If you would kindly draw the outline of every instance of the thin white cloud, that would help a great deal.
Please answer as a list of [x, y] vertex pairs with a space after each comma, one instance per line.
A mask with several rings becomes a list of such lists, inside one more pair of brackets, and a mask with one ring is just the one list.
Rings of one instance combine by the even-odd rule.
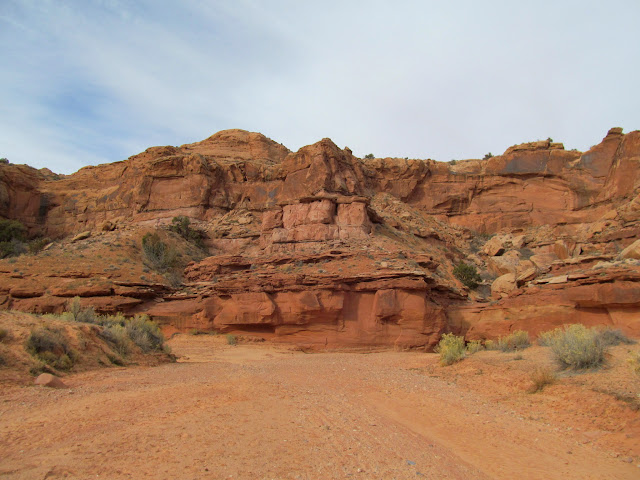
[[600, 140], [610, 126], [640, 129], [640, 100], [634, 92], [638, 83], [637, 48], [640, 38], [635, 22], [640, 15], [640, 4], [633, 0], [620, 1], [615, 9], [596, 1], [485, 2], [455, 1], [342, 2], [242, 1], [148, 1], [5, 1], [0, 6], [0, 60], [5, 67], [0, 78], [0, 157], [68, 173], [85, 164], [117, 161], [153, 145], [191, 143], [227, 127], [260, 131], [294, 150], [328, 136], [341, 146], [349, 145], [358, 156], [368, 153], [446, 160], [481, 156], [488, 151], [498, 154], [511, 144], [550, 136], [572, 148], [585, 149]]

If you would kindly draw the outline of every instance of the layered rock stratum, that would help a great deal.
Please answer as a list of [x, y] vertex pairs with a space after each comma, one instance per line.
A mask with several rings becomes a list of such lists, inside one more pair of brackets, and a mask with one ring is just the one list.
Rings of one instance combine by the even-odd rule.
[[[568, 323], [614, 326], [631, 335], [640, 336], [640, 130], [625, 134], [613, 127], [601, 142], [586, 152], [566, 151], [561, 143], [541, 141], [512, 146], [502, 155], [486, 159], [444, 163], [431, 160], [391, 158], [360, 159], [327, 138], [294, 152], [258, 133], [227, 129], [193, 145], [153, 147], [124, 161], [85, 168], [67, 177], [25, 166], [0, 164], [0, 217], [22, 221], [33, 235], [45, 235], [55, 240], [44, 252], [0, 261], [0, 308], [42, 313], [62, 311], [71, 297], [78, 296], [101, 312], [148, 313], [170, 331], [224, 331], [256, 339], [272, 339], [312, 348], [391, 346], [399, 348], [432, 348], [444, 332], [463, 334], [469, 339], [492, 338], [522, 328], [534, 334]], [[155, 233], [176, 251], [179, 267], [170, 272], [154, 271], [144, 257], [140, 241], [146, 233]], [[177, 216], [185, 216], [204, 233], [202, 249], [166, 229]], [[477, 289], [466, 288], [453, 273], [460, 261], [476, 267], [483, 280]]]

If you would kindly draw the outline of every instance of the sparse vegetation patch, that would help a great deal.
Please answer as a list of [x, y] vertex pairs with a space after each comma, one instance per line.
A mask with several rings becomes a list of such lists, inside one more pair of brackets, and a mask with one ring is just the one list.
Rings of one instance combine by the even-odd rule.
[[599, 332], [599, 339], [604, 347], [612, 346], [616, 346], [622, 344], [630, 345], [636, 343], [634, 340], [627, 337], [620, 329], [605, 328]]
[[163, 273], [169, 270], [175, 266], [177, 257], [175, 249], [163, 242], [157, 233], [146, 233], [142, 240], [143, 254], [145, 262], [150, 267], [157, 271]]
[[204, 232], [191, 226], [191, 222], [189, 218], [185, 216], [177, 216], [172, 219], [172, 223], [169, 227], [170, 230], [176, 233], [186, 240], [193, 243], [198, 247], [203, 248], [203, 239], [205, 236]]

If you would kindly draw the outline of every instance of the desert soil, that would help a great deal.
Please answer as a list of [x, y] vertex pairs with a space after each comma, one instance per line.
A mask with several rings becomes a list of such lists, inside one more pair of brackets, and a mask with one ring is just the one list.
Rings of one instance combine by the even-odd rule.
[[180, 361], [155, 367], [110, 368], [71, 375], [64, 379], [71, 389], [57, 390], [32, 386], [3, 385], [0, 395], [0, 478], [33, 479], [57, 478], [156, 479], [331, 479], [336, 478], [389, 479], [640, 479], [640, 417], [633, 396], [623, 393], [638, 388], [637, 379], [621, 374], [629, 347], [617, 347], [607, 370], [578, 375], [567, 374], [538, 394], [525, 393], [532, 366], [547, 363], [547, 350], [536, 346], [517, 355], [483, 351], [451, 367], [439, 367], [436, 354], [391, 352], [311, 354], [263, 344], [226, 346], [223, 336], [178, 335], [169, 342]]

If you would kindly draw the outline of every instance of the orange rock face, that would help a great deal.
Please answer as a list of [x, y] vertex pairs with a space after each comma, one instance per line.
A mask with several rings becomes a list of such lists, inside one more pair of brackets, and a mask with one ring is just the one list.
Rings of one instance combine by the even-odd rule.
[[[220, 132], [203, 141], [179, 147], [153, 147], [124, 161], [84, 169], [65, 177], [23, 166], [0, 165], [0, 217], [21, 220], [33, 235], [42, 234], [57, 240], [53, 248], [34, 257], [0, 260], [0, 307], [39, 312], [60, 312], [74, 295], [101, 312], [147, 313], [173, 331], [196, 329], [239, 333], [320, 348], [393, 345], [399, 348], [433, 347], [445, 330], [465, 334], [470, 338], [492, 338], [518, 328], [536, 333], [565, 323], [608, 324], [640, 336], [637, 315], [640, 306], [638, 244], [640, 229], [640, 133], [612, 129], [601, 143], [587, 152], [565, 151], [561, 144], [544, 141], [512, 146], [502, 156], [447, 164], [429, 160], [361, 159], [327, 139], [293, 152], [260, 134], [234, 130]], [[180, 250], [180, 271], [152, 271], [141, 250], [140, 239], [145, 232], [160, 232]], [[173, 217], [184, 215], [204, 234], [202, 251], [165, 230]], [[484, 279], [477, 291], [469, 291], [452, 273], [460, 261], [476, 266]]]

